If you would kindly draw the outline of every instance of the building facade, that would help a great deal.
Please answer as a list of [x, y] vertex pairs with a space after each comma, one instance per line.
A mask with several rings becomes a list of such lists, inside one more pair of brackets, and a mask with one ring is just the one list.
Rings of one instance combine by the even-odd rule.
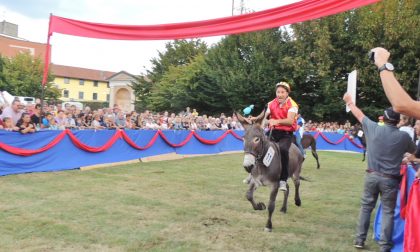
[[112, 72], [82, 68], [51, 64], [50, 66], [51, 71], [55, 77], [53, 85], [61, 90], [62, 97], [60, 99], [63, 101], [95, 102], [110, 102], [110, 90], [109, 83], [107, 79], [116, 73]]
[[20, 53], [28, 53], [35, 58], [37, 57], [44, 61], [45, 58], [46, 44], [27, 41], [22, 39], [18, 38], [11, 37], [0, 33], [0, 53], [3, 57], [7, 57], [11, 58]]
[[118, 105], [121, 110], [127, 112], [133, 111], [135, 107], [134, 102], [135, 104], [135, 97], [134, 92], [131, 87], [131, 83], [135, 80], [134, 76], [124, 71], [121, 71], [108, 78], [110, 89], [110, 107], [113, 107], [115, 104]]
[[[50, 71], [55, 77], [53, 85], [62, 91], [60, 100], [64, 101], [93, 102], [109, 102], [109, 106], [112, 107], [116, 104], [124, 111], [128, 112], [134, 110], [134, 93], [131, 87], [131, 81], [134, 80], [134, 76], [124, 71], [118, 73], [107, 71], [60, 65], [54, 64], [50, 64]], [[32, 42], [18, 37], [18, 25], [4, 21], [0, 23], [0, 56], [12, 58], [21, 53], [28, 53], [34, 57], [38, 57], [43, 61], [45, 57], [47, 45], [42, 43]]]

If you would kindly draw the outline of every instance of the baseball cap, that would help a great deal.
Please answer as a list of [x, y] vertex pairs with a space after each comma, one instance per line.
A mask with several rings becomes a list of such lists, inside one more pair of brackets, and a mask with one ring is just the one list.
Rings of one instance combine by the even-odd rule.
[[399, 122], [400, 120], [400, 114], [394, 111], [392, 107], [390, 107], [384, 110], [384, 119], [386, 119], [391, 122]]

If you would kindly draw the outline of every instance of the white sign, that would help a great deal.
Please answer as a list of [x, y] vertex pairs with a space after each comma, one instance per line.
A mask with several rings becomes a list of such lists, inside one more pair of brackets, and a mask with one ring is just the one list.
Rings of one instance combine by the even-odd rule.
[[[356, 104], [356, 94], [357, 76], [357, 70], [353, 70], [349, 75], [348, 78], [347, 93], [349, 93], [352, 98], [353, 103]], [[346, 107], [346, 112], [349, 112], [350, 110], [350, 109], [347, 105]]]
[[267, 167], [270, 165], [275, 153], [274, 149], [270, 146], [263, 160], [264, 165]]

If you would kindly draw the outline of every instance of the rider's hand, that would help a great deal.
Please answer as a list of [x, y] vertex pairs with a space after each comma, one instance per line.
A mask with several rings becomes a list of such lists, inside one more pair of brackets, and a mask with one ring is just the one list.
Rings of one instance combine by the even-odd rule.
[[274, 126], [278, 124], [278, 120], [274, 119], [270, 119], [269, 122], [269, 124], [270, 126]]

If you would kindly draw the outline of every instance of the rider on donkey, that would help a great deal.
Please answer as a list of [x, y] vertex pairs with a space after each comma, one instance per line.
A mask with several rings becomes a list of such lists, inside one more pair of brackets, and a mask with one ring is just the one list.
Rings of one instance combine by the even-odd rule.
[[292, 141], [293, 134], [297, 127], [296, 117], [298, 113], [298, 105], [289, 95], [291, 90], [289, 84], [285, 82], [276, 83], [276, 98], [268, 103], [264, 118], [269, 118], [269, 123], [270, 131], [266, 133], [270, 135], [270, 140], [278, 143], [280, 149], [281, 155], [282, 171], [280, 177], [280, 185], [279, 189], [283, 191], [287, 191], [287, 184], [289, 160], [289, 151]]

